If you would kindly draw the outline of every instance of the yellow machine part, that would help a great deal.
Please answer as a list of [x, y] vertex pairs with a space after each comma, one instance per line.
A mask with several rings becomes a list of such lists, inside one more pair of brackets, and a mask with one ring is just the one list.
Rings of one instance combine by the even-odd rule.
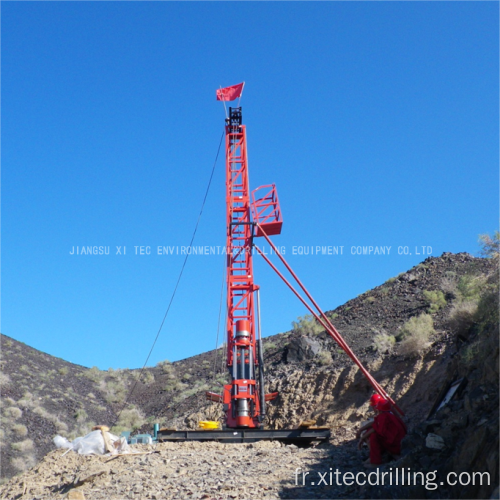
[[202, 429], [208, 430], [209, 429], [219, 429], [220, 427], [220, 423], [217, 421], [199, 421], [199, 428]]

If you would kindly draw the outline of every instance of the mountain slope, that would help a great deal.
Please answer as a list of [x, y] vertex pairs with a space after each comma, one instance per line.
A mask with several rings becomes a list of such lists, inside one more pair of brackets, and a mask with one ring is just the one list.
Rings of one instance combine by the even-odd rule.
[[[425, 449], [425, 439], [429, 431], [442, 432], [448, 443], [441, 462], [467, 467], [466, 455], [472, 443], [483, 443], [495, 435], [495, 401], [498, 409], [498, 347], [498, 318], [484, 318], [477, 302], [495, 284], [496, 260], [474, 258], [467, 254], [444, 254], [426, 259], [423, 263], [327, 313], [355, 353], [406, 412], [412, 433], [408, 439], [414, 452], [407, 455], [404, 460], [418, 462], [429, 455]], [[222, 348], [174, 363], [165, 362], [144, 371], [138, 383], [139, 370], [101, 371], [74, 365], [35, 350], [2, 335], [2, 472], [4, 479], [31, 466], [53, 447], [51, 440], [55, 434], [82, 435], [93, 423], [118, 426], [114, 429], [139, 428], [150, 433], [153, 421], [180, 428], [196, 427], [198, 420], [221, 418], [221, 406], [206, 402], [203, 392], [218, 389], [226, 379]], [[278, 399], [268, 407], [268, 426], [288, 427], [307, 417], [333, 428], [332, 442], [343, 446], [352, 442], [356, 426], [369, 415], [367, 401], [372, 390], [352, 362], [320, 328], [306, 318], [288, 332], [264, 339], [267, 390], [280, 392]], [[462, 417], [458, 425], [451, 423], [456, 413], [432, 417], [439, 422], [429, 425], [424, 421], [446, 384], [460, 375], [468, 378], [469, 383], [457, 402]], [[433, 331], [412, 351], [408, 349], [408, 323], [423, 314], [429, 316]], [[476, 308], [470, 315], [459, 316], [471, 303]], [[491, 452], [485, 460], [498, 465], [498, 457]], [[498, 297], [494, 296], [493, 307], [497, 307]], [[485, 465], [477, 457], [470, 460]], [[473, 439], [478, 428], [482, 434]]]

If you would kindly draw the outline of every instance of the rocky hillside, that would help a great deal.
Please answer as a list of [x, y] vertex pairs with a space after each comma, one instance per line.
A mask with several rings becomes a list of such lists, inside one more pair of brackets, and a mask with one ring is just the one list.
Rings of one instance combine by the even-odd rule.
[[[444, 254], [427, 259], [419, 265], [327, 313], [355, 353], [404, 410], [411, 430], [402, 463], [417, 470], [464, 470], [491, 471], [491, 484], [487, 487], [468, 487], [453, 491], [456, 498], [489, 497], [498, 481], [498, 271], [496, 260], [475, 258], [467, 254]], [[114, 432], [134, 428], [150, 432], [153, 422], [180, 428], [196, 427], [198, 420], [221, 418], [221, 407], [205, 402], [204, 391], [219, 389], [226, 379], [222, 349], [172, 363], [166, 361], [141, 373], [136, 370], [101, 371], [70, 364], [35, 350], [2, 335], [2, 474], [5, 479], [32, 466], [53, 448], [51, 438], [58, 433], [70, 437], [84, 434], [94, 423], [115, 425]], [[305, 316], [297, 321], [291, 331], [265, 339], [265, 350], [267, 390], [280, 392], [279, 398], [268, 407], [268, 426], [273, 427], [290, 427], [309, 417], [332, 428], [333, 439], [325, 456], [341, 452], [343, 461], [354, 467], [358, 461], [353, 440], [356, 427], [369, 416], [367, 400], [373, 391], [349, 359], [314, 321]], [[423, 488], [382, 489], [373, 492], [366, 488], [320, 493], [348, 498], [379, 497], [445, 498], [453, 489], [442, 488], [438, 495]], [[435, 407], [450, 384], [463, 378], [460, 389], [450, 403], [437, 411]], [[324, 457], [307, 461], [312, 468], [325, 466]], [[314, 499], [302, 489], [291, 488], [290, 494]], [[439, 438], [431, 438], [434, 448], [425, 447], [431, 433]]]

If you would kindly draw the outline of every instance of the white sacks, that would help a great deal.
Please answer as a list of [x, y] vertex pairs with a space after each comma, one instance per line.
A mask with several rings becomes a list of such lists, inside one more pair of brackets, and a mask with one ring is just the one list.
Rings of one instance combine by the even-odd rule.
[[[103, 436], [101, 430], [95, 430], [83, 437], [78, 437], [70, 443], [66, 438], [58, 435], [54, 437], [53, 441], [57, 448], [64, 448], [71, 449], [79, 454], [85, 455], [92, 454], [97, 454], [102, 455], [106, 453], [106, 450]], [[108, 432], [106, 433], [107, 437], [112, 446], [113, 450], [110, 454], [130, 453], [130, 449], [125, 438], [124, 437], [120, 438]]]

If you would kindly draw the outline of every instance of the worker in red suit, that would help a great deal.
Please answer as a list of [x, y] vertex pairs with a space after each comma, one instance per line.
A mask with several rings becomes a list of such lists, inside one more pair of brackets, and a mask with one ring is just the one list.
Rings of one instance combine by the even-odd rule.
[[372, 422], [370, 422], [359, 429], [356, 435], [359, 439], [358, 448], [361, 449], [363, 443], [367, 442], [370, 450], [370, 458], [365, 462], [365, 466], [374, 467], [383, 463], [382, 454], [385, 452], [394, 458], [398, 458], [401, 453], [401, 442], [407, 432], [406, 426], [400, 417], [391, 411], [391, 403], [377, 394], [370, 398], [370, 405], [376, 410], [376, 415]]

